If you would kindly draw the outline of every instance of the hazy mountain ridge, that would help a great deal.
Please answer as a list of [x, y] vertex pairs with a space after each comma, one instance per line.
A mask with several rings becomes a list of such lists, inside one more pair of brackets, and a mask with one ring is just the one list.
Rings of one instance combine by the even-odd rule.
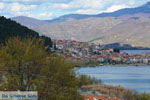
[[147, 2], [147, 3], [139, 7], [131, 8], [120, 9], [120, 10], [108, 13], [102, 13], [93, 15], [81, 14], [70, 14], [62, 16], [59, 17], [51, 20], [49, 20], [49, 22], [58, 23], [59, 22], [63, 22], [68, 21], [66, 20], [71, 18], [77, 20], [88, 18], [93, 17], [119, 17], [125, 15], [131, 14], [142, 13], [150, 13], [150, 2]]
[[[43, 22], [47, 22], [45, 23], [44, 23], [32, 26], [31, 28], [37, 31], [41, 34], [52, 37], [54, 39], [71, 39], [81, 41], [89, 41], [95, 39], [94, 42], [97, 43], [105, 44], [114, 43], [131, 44], [133, 46], [139, 46], [150, 47], [150, 39], [149, 41], [150, 33], [150, 2], [147, 3], [139, 7], [122, 9], [111, 13], [104, 13], [96, 15], [85, 15], [75, 14], [65, 15], [56, 19], [50, 21], [48, 20]], [[105, 37], [99, 39], [98, 37]], [[25, 25], [28, 26], [29, 28], [29, 25]], [[112, 16], [114, 17], [109, 17]], [[98, 38], [99, 40], [96, 39]]]
[[[150, 39], [149, 41], [150, 33], [150, 18], [140, 18], [137, 20], [138, 19], [133, 19], [127, 20], [114, 27], [108, 31], [107, 30], [107, 34], [106, 34], [104, 39], [99, 40], [95, 41], [95, 43], [99, 43], [106, 44], [118, 42], [118, 43], [127, 44], [131, 44], [133, 46], [137, 46], [150, 47]], [[103, 34], [105, 34], [104, 32]]]
[[55, 18], [51, 20], [44, 20], [46, 21], [39, 20], [35, 20], [37, 19], [21, 16], [20, 16], [12, 18], [12, 19], [17, 21], [17, 22], [21, 21], [20, 19], [26, 20], [25, 21], [21, 23], [24, 24], [27, 19], [31, 21], [32, 22], [33, 20], [33, 23], [37, 23], [38, 21], [43, 24], [44, 23], [56, 23], [65, 22], [69, 20], [70, 19], [75, 20], [79, 20], [88, 18], [93, 17], [118, 17], [126, 15], [141, 13], [150, 13], [150, 2], [148, 2], [143, 5], [139, 7], [131, 8], [120, 9], [120, 10], [108, 13], [102, 13], [93, 15], [83, 14], [71, 14], [65, 15]]
[[88, 41], [98, 36], [102, 33], [105, 32], [113, 27], [118, 24], [122, 22], [122, 20], [113, 18], [109, 17], [111, 18], [90, 18], [74, 21], [65, 22], [57, 24], [46, 24], [39, 27], [34, 28], [34, 30], [38, 31], [39, 33], [44, 34], [47, 36], [49, 36], [56, 39], [72, 39], [82, 41]]
[[11, 19], [23, 25], [30, 27], [35, 27], [40, 26], [44, 24], [48, 24], [48, 22], [43, 20], [40, 20], [33, 18], [22, 16], [18, 16], [16, 17], [12, 17]]

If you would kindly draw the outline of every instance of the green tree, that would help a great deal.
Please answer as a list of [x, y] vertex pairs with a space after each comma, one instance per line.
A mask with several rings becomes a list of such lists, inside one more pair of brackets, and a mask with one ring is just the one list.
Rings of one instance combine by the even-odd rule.
[[[44, 83], [38, 84], [44, 86], [40, 88], [39, 87], [39, 91], [41, 91], [47, 94], [44, 94], [44, 96], [42, 95], [39, 96], [44, 100], [80, 100], [82, 99], [79, 93], [77, 92], [78, 88], [78, 81], [76, 77], [76, 75], [74, 71], [74, 64], [66, 62], [65, 58], [61, 57], [60, 57], [54, 56], [56, 57], [51, 57], [48, 59], [48, 63], [47, 67], [46, 67], [42, 69], [42, 76], [44, 76], [43, 80], [42, 82]], [[41, 92], [40, 94], [42, 94]]]
[[65, 60], [65, 58], [54, 55], [51, 55], [46, 52], [44, 47], [44, 43], [42, 40], [30, 39], [11, 38], [9, 41], [4, 44], [6, 45], [2, 45], [0, 49], [0, 67], [1, 77], [4, 76], [4, 81], [0, 86], [0, 90], [13, 91], [17, 90], [24, 91], [38, 91], [39, 95], [39, 100], [81, 100], [83, 99], [78, 92], [78, 81], [76, 77], [76, 75], [73, 69], [74, 69], [74, 64], [70, 63]]
[[120, 49], [118, 48], [114, 48], [114, 50], [113, 51], [117, 53], [120, 53]]
[[18, 90], [25, 91], [32, 90], [36, 90], [36, 84], [33, 82], [39, 78], [39, 77], [35, 76], [40, 73], [41, 68], [44, 67], [46, 58], [46, 53], [44, 50], [43, 44], [42, 41], [34, 39], [26, 39], [22, 40], [18, 38], [13, 38], [9, 40], [8, 41], [5, 46], [3, 45], [0, 50], [0, 68], [3, 73], [7, 79], [8, 80], [4, 82], [6, 83], [2, 85], [4, 87], [1, 89], [10, 90]]
[[101, 84], [103, 82], [101, 80], [94, 77], [92, 77], [85, 75], [79, 75], [78, 78], [79, 83], [79, 87], [80, 87], [84, 85], [98, 84]]

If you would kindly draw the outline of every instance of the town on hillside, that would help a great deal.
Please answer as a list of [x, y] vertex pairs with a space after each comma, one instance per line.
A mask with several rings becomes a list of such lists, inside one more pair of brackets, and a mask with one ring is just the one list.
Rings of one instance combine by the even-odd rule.
[[118, 49], [108, 48], [104, 48], [104, 46], [103, 46], [99, 44], [99, 45], [92, 43], [85, 42], [81, 42], [73, 40], [53, 40], [54, 46], [53, 44], [53, 48], [51, 48], [51, 51], [60, 55], [66, 56], [64, 57], [68, 59], [68, 60], [81, 61], [91, 60], [96, 61], [100, 64], [137, 64], [135, 65], [141, 64], [146, 65], [150, 64], [150, 53], [134, 54], [130, 54], [123, 52], [122, 52]]

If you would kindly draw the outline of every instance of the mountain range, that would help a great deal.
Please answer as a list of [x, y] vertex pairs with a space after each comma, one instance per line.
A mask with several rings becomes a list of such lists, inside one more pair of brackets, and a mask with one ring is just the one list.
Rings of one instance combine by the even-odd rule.
[[49, 20], [49, 22], [54, 22], [52, 23], [60, 22], [64, 22], [68, 20], [68, 19], [72, 19], [77, 20], [83, 19], [91, 17], [117, 17], [125, 15], [133, 14], [142, 13], [150, 13], [150, 9], [149, 11], [150, 7], [150, 2], [147, 2], [147, 3], [139, 7], [133, 8], [127, 8], [119, 10], [114, 12], [108, 13], [102, 13], [94, 15], [79, 14], [72, 14], [66, 15], [56, 18], [52, 20]]
[[93, 42], [103, 44], [117, 43], [124, 44], [129, 44], [133, 46], [135, 46], [150, 47], [150, 38], [149, 40], [150, 34], [150, 2], [147, 2], [147, 3], [141, 6], [133, 8], [127, 8], [119, 10], [114, 12], [108, 13], [103, 13], [95, 15], [76, 14], [72, 14], [61, 16], [52, 20], [39, 20], [32, 18], [22, 16], [16, 17], [11, 18], [11, 19], [16, 21], [21, 24], [26, 26], [40, 33], [40, 34], [48, 36], [54, 39], [71, 39], [80, 41]]

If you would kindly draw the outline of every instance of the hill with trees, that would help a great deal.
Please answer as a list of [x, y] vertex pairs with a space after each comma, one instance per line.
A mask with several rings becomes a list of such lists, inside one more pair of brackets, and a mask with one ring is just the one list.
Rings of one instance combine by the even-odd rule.
[[50, 47], [52, 46], [52, 42], [51, 39], [45, 36], [38, 36], [40, 35], [36, 32], [24, 26], [23, 26], [16, 22], [11, 20], [12, 19], [6, 19], [5, 17], [1, 16], [0, 19], [0, 43], [3, 43], [9, 39], [9, 38], [14, 37], [29, 38], [27, 37], [31, 38], [35, 37], [33, 38], [39, 38], [44, 39], [45, 43], [45, 46], [50, 46]]

